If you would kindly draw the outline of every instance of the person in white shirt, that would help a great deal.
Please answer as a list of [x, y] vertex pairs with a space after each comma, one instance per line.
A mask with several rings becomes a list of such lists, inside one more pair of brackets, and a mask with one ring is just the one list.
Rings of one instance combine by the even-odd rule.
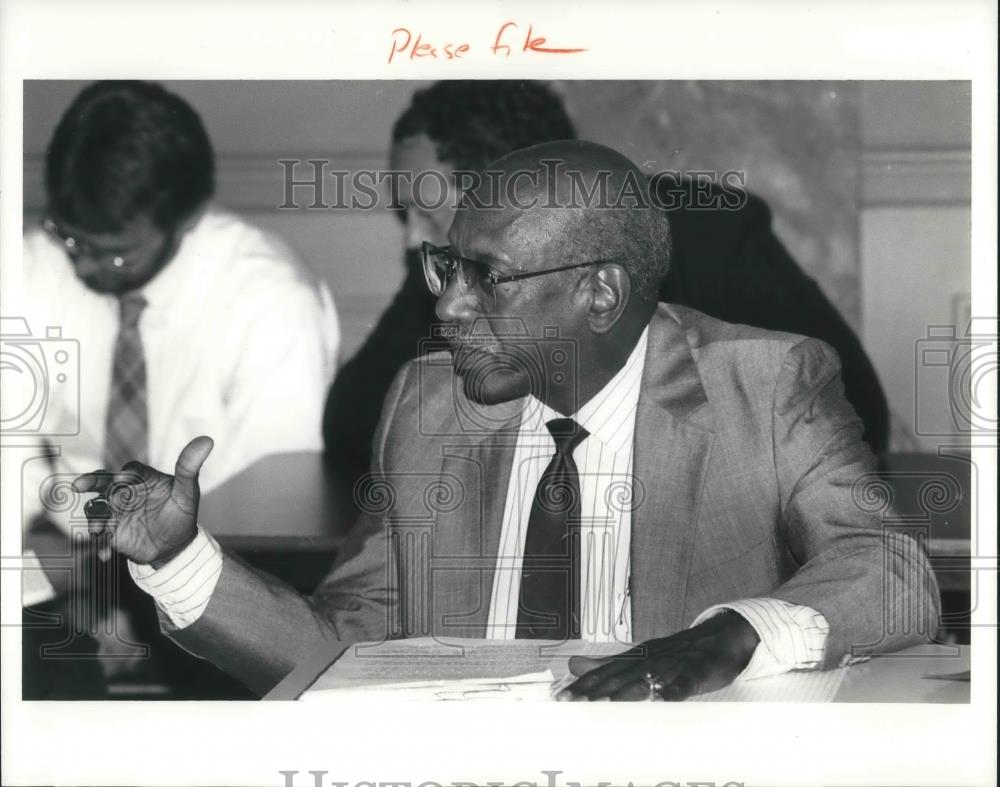
[[333, 376], [339, 341], [337, 317], [331, 294], [282, 241], [213, 203], [213, 149], [198, 114], [182, 99], [153, 82], [95, 82], [80, 93], [60, 120], [46, 154], [45, 179], [48, 203], [42, 223], [24, 237], [23, 280], [28, 322], [36, 332], [57, 328], [78, 352], [78, 378], [51, 387], [39, 436], [48, 456], [25, 463], [22, 501], [29, 549], [38, 531], [71, 533], [63, 506], [51, 504], [61, 480], [99, 465], [114, 473], [130, 460], [163, 464], [180, 452], [192, 432], [214, 434], [218, 449], [202, 480], [206, 490], [213, 488], [267, 454], [322, 450], [321, 424], [324, 394]]
[[[147, 461], [159, 464], [175, 457], [194, 431], [217, 435], [217, 451], [203, 476], [204, 490], [212, 489], [267, 454], [322, 450], [320, 427], [325, 386], [332, 377], [338, 339], [336, 314], [326, 285], [318, 284], [282, 241], [216, 205], [208, 204], [192, 220], [169, 263], [145, 285], [132, 291], [146, 300], [138, 325], [146, 365]], [[105, 463], [106, 418], [112, 385], [112, 366], [120, 319], [118, 296], [93, 290], [79, 277], [80, 263], [72, 263], [62, 242], [38, 228], [24, 238], [24, 271], [30, 326], [59, 326], [63, 338], [78, 342], [80, 365], [78, 388], [52, 386], [49, 409], [45, 419], [58, 436], [48, 442], [60, 452], [53, 459], [55, 471], [68, 473]], [[26, 487], [25, 505], [28, 516], [44, 511], [43, 483]]]

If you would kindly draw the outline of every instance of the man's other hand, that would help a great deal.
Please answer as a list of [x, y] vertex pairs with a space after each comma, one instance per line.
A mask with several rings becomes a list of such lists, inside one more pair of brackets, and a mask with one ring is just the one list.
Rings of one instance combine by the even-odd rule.
[[[664, 638], [650, 640], [615, 657], [600, 659], [572, 657], [569, 664], [571, 672], [580, 677], [556, 696], [561, 701], [625, 700], [630, 701], [656, 699], [679, 701], [696, 694], [717, 690], [733, 682], [748, 664], [759, 641], [758, 634], [743, 617], [733, 611], [725, 611], [694, 627]], [[647, 675], [652, 676], [655, 686], [652, 692]]]
[[117, 473], [100, 470], [80, 476], [72, 483], [77, 492], [96, 492], [106, 505], [99, 503], [87, 508], [90, 535], [109, 533], [110, 545], [134, 562], [158, 567], [175, 556], [194, 539], [197, 533], [197, 514], [200, 495], [198, 473], [215, 445], [209, 436], [200, 436], [191, 441], [181, 452], [175, 467], [175, 474], [171, 476], [138, 462], [129, 462]]

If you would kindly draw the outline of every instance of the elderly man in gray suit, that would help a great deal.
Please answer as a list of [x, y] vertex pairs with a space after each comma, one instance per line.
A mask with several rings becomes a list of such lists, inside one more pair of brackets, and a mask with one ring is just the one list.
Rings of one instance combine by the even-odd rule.
[[197, 437], [181, 452], [173, 477], [138, 463], [78, 478], [77, 490], [103, 492], [114, 516], [93, 529], [110, 528], [115, 547], [129, 557], [132, 577], [156, 599], [163, 627], [181, 645], [263, 692], [324, 643], [426, 635], [561, 640], [572, 638], [640, 643], [619, 658], [571, 663], [579, 677], [559, 699], [675, 699], [787, 670], [827, 668], [928, 640], [938, 624], [938, 590], [924, 556], [909, 538], [883, 530], [877, 517], [855, 504], [854, 491], [875, 468], [859, 419], [844, 398], [836, 353], [817, 340], [724, 323], [691, 310], [657, 303], [657, 291], [671, 256], [668, 224], [648, 201], [639, 169], [616, 151], [588, 142], [560, 142], [513, 152], [488, 169], [495, 174], [465, 194], [445, 247], [424, 246], [424, 268], [451, 352], [425, 355], [402, 369], [386, 402], [362, 504], [367, 510], [317, 591], [308, 598], [225, 552], [198, 525], [198, 471], [213, 447], [209, 437]]

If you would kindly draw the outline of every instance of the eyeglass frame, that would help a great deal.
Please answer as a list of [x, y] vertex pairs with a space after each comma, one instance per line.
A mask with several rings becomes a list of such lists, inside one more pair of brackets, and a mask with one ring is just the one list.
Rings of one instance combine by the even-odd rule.
[[497, 285], [510, 282], [528, 279], [552, 273], [580, 268], [587, 266], [608, 263], [620, 259], [620, 256], [605, 258], [540, 270], [510, 274], [497, 274], [488, 264], [454, 253], [451, 249], [451, 245], [440, 247], [432, 244], [428, 241], [423, 241], [421, 245], [421, 251], [425, 280], [432, 294], [439, 296], [445, 291], [451, 279], [450, 275], [438, 292], [432, 282], [429, 270], [429, 261], [432, 253], [443, 254], [447, 258], [462, 262], [468, 263], [478, 269], [485, 269], [494, 295]]
[[[104, 260], [110, 258], [116, 270], [120, 270], [129, 266], [130, 261], [128, 257], [120, 253], [103, 251], [86, 241], [65, 233], [58, 223], [51, 216], [47, 215], [41, 219], [41, 225], [44, 231], [55, 240], [59, 241], [74, 264], [78, 256], [84, 256], [91, 259]], [[166, 234], [156, 253], [157, 258], [163, 256], [173, 247], [176, 237], [174, 231]]]

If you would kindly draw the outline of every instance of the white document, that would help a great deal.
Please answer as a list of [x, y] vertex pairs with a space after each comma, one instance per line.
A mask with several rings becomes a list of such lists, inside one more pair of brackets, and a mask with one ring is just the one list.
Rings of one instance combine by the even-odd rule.
[[[504, 640], [445, 638], [417, 638], [351, 646], [300, 698], [307, 701], [335, 700], [346, 693], [381, 691], [393, 699], [442, 700], [549, 700], [575, 678], [568, 672], [569, 655], [583, 655], [598, 659], [630, 648], [627, 644], [589, 643], [580, 641]], [[834, 699], [848, 670], [843, 668], [827, 671], [793, 672], [778, 676], [733, 684], [724, 689], [690, 698], [695, 702], [829, 702]]]
[[621, 651], [625, 646], [595, 645], [578, 641], [565, 643], [536, 640], [505, 641], [484, 639], [447, 638], [415, 638], [351, 646], [300, 698], [309, 701], [340, 696], [345, 691], [390, 691], [393, 698], [438, 699], [548, 699], [573, 679], [568, 673], [568, 656], [574, 654], [602, 656]]
[[547, 701], [568, 681], [557, 681], [550, 669], [539, 672], [501, 678], [474, 678], [386, 684], [374, 684], [310, 690], [301, 699], [312, 702], [342, 699], [347, 694], [366, 694], [370, 696], [373, 692], [384, 692], [394, 700], [449, 701]]

